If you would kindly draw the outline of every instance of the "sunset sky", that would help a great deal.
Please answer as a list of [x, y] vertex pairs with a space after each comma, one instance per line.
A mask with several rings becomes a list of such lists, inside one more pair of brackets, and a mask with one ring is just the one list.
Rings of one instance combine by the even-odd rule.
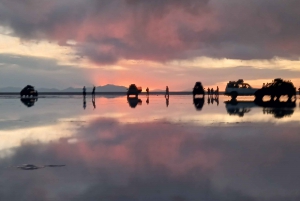
[[69, 87], [76, 87], [111, 84], [127, 86], [132, 83], [152, 89], [164, 89], [167, 84], [171, 91], [186, 90], [191, 89], [196, 81], [201, 81], [205, 87], [213, 87], [219, 85], [221, 92], [229, 80], [243, 79], [254, 87], [260, 87], [263, 82], [269, 82], [273, 79], [279, 77], [293, 81], [296, 87], [300, 87], [300, 0], [280, 0], [137, 0], [0, 0], [0, 87], [22, 87], [27, 84], [32, 84], [38, 88], [42, 87], [63, 89]]

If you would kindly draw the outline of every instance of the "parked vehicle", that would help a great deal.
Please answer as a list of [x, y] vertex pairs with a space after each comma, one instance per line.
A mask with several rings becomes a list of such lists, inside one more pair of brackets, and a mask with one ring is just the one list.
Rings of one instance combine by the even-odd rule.
[[276, 96], [276, 100], [279, 100], [280, 96], [282, 96], [287, 95], [289, 100], [291, 100], [294, 95], [296, 98], [296, 89], [293, 84], [292, 82], [283, 80], [284, 79], [278, 78], [276, 79], [275, 79], [270, 83], [268, 83], [260, 89], [255, 92], [256, 101], [257, 100], [262, 101], [263, 97], [266, 95], [272, 96], [271, 97], [272, 102], [275, 98]]
[[35, 90], [33, 86], [29, 85], [25, 86], [21, 91], [20, 94], [21, 98], [23, 96], [29, 96], [27, 97], [32, 96], [38, 96], [38, 92]]
[[250, 96], [255, 94], [255, 92], [259, 89], [255, 88], [252, 88], [249, 84], [244, 82], [243, 79], [239, 79], [238, 81], [229, 81], [226, 86], [225, 93], [225, 95], [231, 96], [232, 99], [236, 99], [238, 95], [239, 96]]
[[204, 89], [201, 82], [196, 82], [194, 87], [193, 90], [193, 96], [199, 95], [203, 95], [204, 97], [205, 94]]
[[137, 98], [138, 94], [140, 94], [142, 90], [142, 87], [138, 87], [134, 84], [131, 84], [128, 89], [127, 94], [128, 98], [130, 95], [135, 95]]

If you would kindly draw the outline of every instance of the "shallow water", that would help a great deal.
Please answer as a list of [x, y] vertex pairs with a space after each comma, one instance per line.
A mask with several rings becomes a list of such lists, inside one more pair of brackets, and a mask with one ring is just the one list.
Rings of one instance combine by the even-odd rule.
[[[97, 97], [94, 104], [88, 95], [84, 109], [84, 98], [77, 96], [48, 96], [40, 97], [37, 102], [22, 102], [17, 97], [0, 97], [0, 200], [119, 200], [126, 201], [139, 200], [143, 201], [164, 200], [178, 201], [193, 200], [273, 200], [300, 200], [300, 176], [300, 116], [299, 103], [278, 108], [257, 106], [250, 99], [241, 99], [237, 102], [225, 103], [229, 98], [222, 96], [210, 103], [205, 99], [203, 107], [200, 100], [197, 110], [191, 96], [170, 96], [168, 101], [162, 96], [150, 96], [148, 105], [145, 96], [141, 96], [141, 105], [134, 100], [129, 103], [125, 97]], [[28, 168], [21, 168], [21, 164], [34, 164]]]

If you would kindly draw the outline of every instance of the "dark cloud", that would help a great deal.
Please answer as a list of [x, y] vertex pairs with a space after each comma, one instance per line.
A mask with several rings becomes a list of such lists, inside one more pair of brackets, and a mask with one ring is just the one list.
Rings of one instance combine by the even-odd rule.
[[253, 1], [241, 0], [224, 1], [216, 0], [154, 0], [150, 1], [144, 0], [80, 0], [76, 1], [70, 0], [57, 1], [19, 0], [0, 0], [0, 24], [12, 28], [13, 34], [24, 40], [47, 40], [56, 42], [65, 46], [70, 39], [77, 41], [77, 45], [72, 46], [77, 50], [79, 55], [87, 57], [96, 63], [114, 63], [120, 59], [140, 59], [164, 62], [175, 59], [188, 59], [199, 56], [205, 56], [219, 58], [246, 59], [269, 59], [277, 56], [292, 59], [298, 59], [300, 51], [298, 34], [300, 33], [299, 22], [300, 15], [297, 9], [300, 5], [300, 1], [294, 0], [286, 2], [278, 0]]
[[0, 54], [1, 71], [0, 78], [0, 82], [2, 86], [22, 87], [30, 84], [38, 88], [43, 87], [51, 88], [56, 87], [62, 89], [75, 85], [82, 86], [92, 83], [88, 79], [86, 75], [86, 71], [78, 66], [73, 66], [63, 65], [59, 64], [57, 60], [40, 57], [34, 57], [17, 55], [7, 54]]

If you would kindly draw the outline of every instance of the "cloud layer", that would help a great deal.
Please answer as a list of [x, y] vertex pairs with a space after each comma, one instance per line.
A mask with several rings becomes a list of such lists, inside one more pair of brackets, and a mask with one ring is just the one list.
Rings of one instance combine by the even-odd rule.
[[294, 0], [286, 2], [278, 0], [253, 1], [241, 0], [222, 1], [218, 0], [162, 0], [158, 1], [136, 0], [51, 0], [0, 0], [0, 25], [13, 29], [13, 34], [24, 40], [47, 40], [56, 42], [62, 45], [70, 45], [69, 40], [77, 41], [72, 45], [79, 56], [86, 57], [96, 63], [103, 64], [114, 63], [121, 59], [149, 60], [163, 62], [178, 59], [188, 59], [200, 56], [205, 56], [219, 58], [248, 59], [269, 59], [276, 56], [294, 59], [299, 57], [300, 50], [298, 33], [300, 32], [298, 24], [300, 2]]

